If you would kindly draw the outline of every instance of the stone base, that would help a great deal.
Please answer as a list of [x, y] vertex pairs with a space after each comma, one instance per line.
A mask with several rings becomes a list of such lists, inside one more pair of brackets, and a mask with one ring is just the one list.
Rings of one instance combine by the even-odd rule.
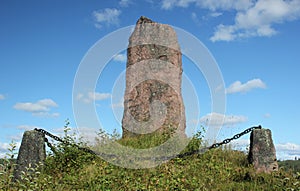
[[14, 172], [14, 181], [19, 180], [20, 180], [22, 172], [26, 172], [28, 167], [30, 166], [34, 168], [41, 163], [43, 164], [46, 157], [45, 146], [45, 137], [43, 133], [33, 130], [31, 131], [25, 131], [24, 135], [23, 136], [21, 145], [19, 151], [16, 164], [16, 168]]
[[278, 171], [278, 165], [276, 157], [276, 152], [272, 138], [271, 131], [268, 129], [256, 129], [252, 131], [250, 139], [250, 149], [248, 158], [249, 162], [249, 163], [253, 165], [257, 173], [261, 173], [262, 172], [266, 173], [270, 173], [274, 171]]

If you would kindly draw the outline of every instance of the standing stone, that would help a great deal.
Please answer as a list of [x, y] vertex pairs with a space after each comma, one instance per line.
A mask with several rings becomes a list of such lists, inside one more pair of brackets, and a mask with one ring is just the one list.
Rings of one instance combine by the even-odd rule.
[[278, 170], [278, 165], [276, 157], [276, 151], [273, 142], [271, 132], [269, 129], [256, 129], [251, 132], [250, 141], [249, 161], [254, 167], [259, 174], [261, 172], [270, 173]]
[[127, 51], [126, 82], [126, 86], [124, 100], [124, 113], [122, 121], [123, 137], [135, 136], [141, 134], [160, 133], [174, 131], [184, 133], [185, 129], [185, 111], [181, 92], [182, 70], [182, 56], [175, 31], [171, 26], [154, 22], [147, 18], [142, 16], [137, 22], [134, 30], [129, 40], [129, 45]]
[[28, 167], [30, 166], [34, 168], [38, 166], [37, 165], [41, 163], [43, 164], [46, 157], [45, 146], [45, 137], [43, 133], [34, 130], [30, 131], [25, 131], [22, 140], [18, 155], [16, 164], [16, 168], [14, 172], [14, 180], [20, 180], [22, 171], [26, 173]]

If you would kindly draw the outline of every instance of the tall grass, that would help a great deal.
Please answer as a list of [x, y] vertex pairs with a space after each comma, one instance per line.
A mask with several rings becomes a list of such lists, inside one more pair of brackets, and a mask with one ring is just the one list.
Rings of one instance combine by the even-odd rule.
[[[153, 168], [145, 169], [128, 169], [116, 166], [98, 157], [61, 143], [54, 144], [56, 150], [56, 154], [48, 153], [45, 163], [42, 170], [32, 169], [29, 174], [24, 173], [20, 181], [14, 182], [11, 181], [14, 165], [11, 160], [15, 147], [12, 146], [0, 169], [0, 190], [119, 190], [215, 190], [283, 190], [300, 190], [300, 174], [295, 172], [288, 172], [280, 170], [271, 174], [256, 174], [252, 166], [248, 164], [247, 155], [242, 152], [224, 148], [210, 150], [202, 154], [196, 154], [180, 158], [174, 158]], [[158, 136], [154, 137], [119, 139], [119, 135], [112, 135], [105, 138], [101, 137], [98, 141], [103, 141], [116, 140], [121, 144], [141, 148], [149, 148], [166, 137], [162, 138]], [[197, 148], [202, 143], [201, 133], [197, 133], [192, 139], [184, 152], [188, 152]], [[68, 134], [68, 129], [65, 129], [65, 134], [63, 139], [81, 146], [87, 146], [84, 142], [76, 142], [74, 137]]]

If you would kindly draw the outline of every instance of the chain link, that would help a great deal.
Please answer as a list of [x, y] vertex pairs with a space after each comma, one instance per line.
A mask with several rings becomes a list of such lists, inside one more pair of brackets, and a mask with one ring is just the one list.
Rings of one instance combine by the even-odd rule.
[[[54, 135], [43, 129], [41, 129], [35, 128], [34, 130], [39, 132], [43, 133], [43, 134], [48, 136], [55, 140], [67, 145], [68, 145], [78, 148], [78, 149], [91, 154], [96, 155], [96, 154], [93, 150], [83, 147], [78, 146], [77, 144], [69, 143], [69, 142], [64, 140], [59, 137]], [[45, 141], [48, 147], [55, 153], [57, 153], [57, 152], [54, 146], [49, 142], [47, 138], [45, 138]]]
[[217, 143], [214, 144], [209, 147], [209, 149], [217, 148], [225, 144], [227, 144], [231, 142], [233, 140], [238, 139], [242, 136], [251, 132], [255, 129], [260, 129], [262, 128], [260, 125], [258, 126], [251, 127], [240, 133], [235, 135], [231, 138], [226, 139], [221, 142]]
[[[232, 138], [228, 138], [218, 143], [214, 143], [213, 145], [192, 151], [181, 154], [174, 156], [165, 156], [157, 158], [154, 159], [157, 160], [161, 160], [165, 161], [176, 157], [178, 158], [182, 158], [188, 156], [196, 154], [200, 154], [205, 152], [208, 150], [217, 148], [221, 146], [229, 143], [233, 140], [239, 139], [242, 136], [251, 132], [256, 129], [260, 129], [262, 128], [260, 125], [258, 126], [251, 127], [238, 134], [234, 135]], [[64, 140], [59, 137], [54, 135], [43, 129], [39, 129], [35, 128], [34, 130], [42, 133], [48, 136], [55, 140], [65, 144], [68, 145], [73, 146], [83, 151], [94, 155], [107, 156], [107, 154], [103, 153], [97, 153], [89, 148], [81, 147], [76, 144], [70, 143], [69, 142]], [[56, 154], [57, 152], [54, 146], [49, 142], [47, 138], [45, 138], [45, 141], [48, 147]], [[145, 160], [152, 159], [154, 158], [148, 157], [146, 158], [142, 158]], [[111, 156], [113, 155], [109, 156], [112, 157], [117, 158], [117, 156]]]
[[54, 154], [57, 154], [57, 152], [54, 146], [50, 143], [46, 137], [45, 136], [45, 141], [48, 147], [52, 150]]

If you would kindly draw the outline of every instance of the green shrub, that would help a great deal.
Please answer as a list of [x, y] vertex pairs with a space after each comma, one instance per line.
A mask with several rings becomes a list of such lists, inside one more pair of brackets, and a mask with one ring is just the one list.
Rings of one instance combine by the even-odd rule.
[[9, 190], [12, 184], [13, 174], [14, 169], [15, 165], [15, 158], [14, 158], [16, 154], [16, 143], [11, 141], [10, 146], [8, 149], [8, 153], [6, 155], [2, 160], [1, 158], [0, 169], [0, 190]]
[[[48, 155], [45, 162], [45, 169], [44, 167], [45, 173], [51, 174], [55, 176], [61, 176], [72, 173], [76, 174], [83, 166], [87, 164], [92, 162], [95, 158], [95, 156], [91, 154], [79, 149], [78, 147], [82, 148], [86, 148], [87, 146], [88, 145], [81, 141], [80, 142], [76, 142], [76, 138], [75, 134], [69, 134], [70, 130], [72, 130], [68, 127], [69, 123], [67, 120], [65, 127], [64, 125], [64, 135], [62, 138], [63, 142], [57, 142], [57, 143], [53, 145], [55, 150], [48, 154]], [[64, 144], [67, 143], [69, 144]], [[76, 145], [78, 146], [73, 146]]]

